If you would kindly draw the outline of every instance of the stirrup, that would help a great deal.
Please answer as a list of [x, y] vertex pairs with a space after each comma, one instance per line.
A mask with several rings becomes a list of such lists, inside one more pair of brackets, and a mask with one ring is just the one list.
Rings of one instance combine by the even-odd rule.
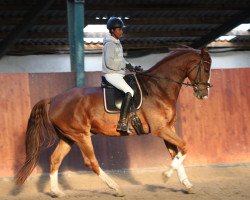
[[128, 132], [129, 131], [128, 124], [124, 121], [119, 120], [117, 126], [116, 130], [119, 131], [124, 132]]

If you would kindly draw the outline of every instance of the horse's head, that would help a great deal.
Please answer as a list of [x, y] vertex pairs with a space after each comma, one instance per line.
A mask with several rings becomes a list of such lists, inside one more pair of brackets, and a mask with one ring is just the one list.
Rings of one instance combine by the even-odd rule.
[[191, 66], [190, 65], [190, 70], [189, 70], [187, 75], [189, 79], [190, 80], [194, 90], [194, 95], [199, 99], [203, 99], [208, 98], [209, 93], [209, 89], [211, 86], [209, 82], [210, 81], [211, 63], [211, 58], [208, 52], [208, 48], [207, 50], [206, 48], [201, 50], [200, 59], [199, 57], [198, 64], [196, 61], [196, 64]]

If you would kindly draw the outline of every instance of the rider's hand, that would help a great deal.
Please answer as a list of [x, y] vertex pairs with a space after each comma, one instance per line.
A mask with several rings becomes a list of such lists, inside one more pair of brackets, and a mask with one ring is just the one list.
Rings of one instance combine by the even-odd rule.
[[138, 72], [142, 72], [143, 70], [144, 69], [140, 66], [135, 66], [134, 69], [134, 71]]
[[134, 66], [136, 67], [132, 66], [129, 62], [127, 65], [126, 63], [126, 69], [130, 71], [131, 72], [142, 72], [143, 70], [141, 66]]
[[126, 65], [126, 69], [131, 72], [134, 72], [135, 70], [133, 66], [129, 63], [127, 64]]

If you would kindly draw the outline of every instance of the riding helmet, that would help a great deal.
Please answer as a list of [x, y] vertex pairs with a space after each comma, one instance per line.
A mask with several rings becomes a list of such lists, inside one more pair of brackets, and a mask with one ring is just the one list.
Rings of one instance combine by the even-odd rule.
[[119, 18], [117, 17], [110, 17], [107, 23], [107, 29], [109, 30], [117, 28], [125, 28], [123, 21]]

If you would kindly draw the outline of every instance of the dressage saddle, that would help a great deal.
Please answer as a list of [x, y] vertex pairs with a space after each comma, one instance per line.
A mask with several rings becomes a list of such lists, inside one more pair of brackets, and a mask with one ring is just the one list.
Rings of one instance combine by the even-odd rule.
[[[123, 91], [121, 91], [115, 87], [106, 80], [104, 76], [102, 76], [102, 81], [101, 86], [103, 89], [104, 105], [106, 112], [111, 113], [119, 113], [120, 111], [121, 104], [125, 94]], [[134, 91], [133, 103], [132, 108], [138, 109], [141, 107], [142, 103], [142, 93], [141, 88], [135, 75], [133, 74], [127, 74], [129, 75], [125, 75], [124, 79], [128, 84]]]
[[[127, 74], [129, 75], [125, 75], [124, 79], [128, 84], [134, 91], [134, 95], [132, 101], [131, 111], [133, 112], [131, 116], [130, 117], [131, 123], [137, 134], [140, 135], [145, 134], [141, 122], [139, 118], [136, 114], [136, 110], [137, 110], [141, 107], [142, 103], [142, 93], [141, 88], [137, 79], [135, 75], [133, 74]], [[102, 76], [102, 80], [101, 87], [103, 88], [103, 92], [104, 106], [106, 112], [111, 113], [119, 113], [120, 111], [121, 106], [125, 93], [121, 91], [115, 87], [106, 80], [104, 76]]]

